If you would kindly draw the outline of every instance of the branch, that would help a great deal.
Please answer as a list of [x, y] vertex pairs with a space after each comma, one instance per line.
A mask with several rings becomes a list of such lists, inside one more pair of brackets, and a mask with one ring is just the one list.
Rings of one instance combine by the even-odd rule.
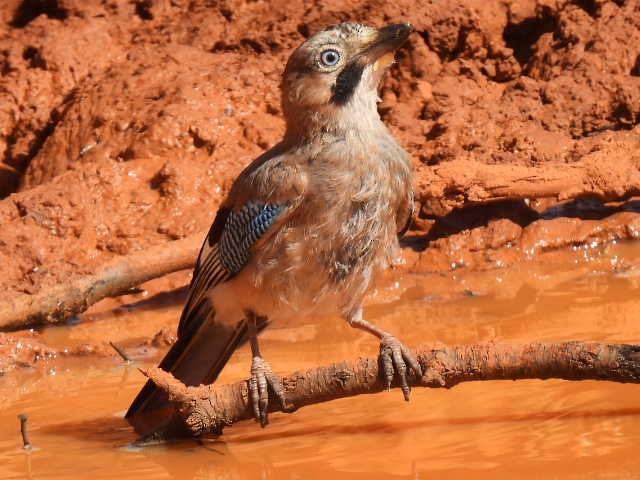
[[579, 164], [556, 165], [550, 164], [534, 167], [512, 164], [484, 164], [462, 158], [441, 163], [432, 168], [419, 169], [417, 197], [424, 206], [435, 202], [438, 206], [437, 211], [431, 211], [430, 214], [445, 215], [454, 209], [470, 204], [479, 204], [503, 200], [515, 199], [556, 197], [560, 201], [592, 195], [608, 201], [625, 199], [638, 194], [640, 181], [637, 158], [626, 157], [616, 166], [620, 168], [620, 175], [611, 175], [609, 165], [601, 152], [595, 152], [582, 158]]
[[154, 278], [176, 271], [193, 267], [204, 235], [194, 235], [183, 239], [150, 247], [118, 259], [103, 266], [93, 274], [79, 277], [32, 295], [28, 294], [17, 295], [12, 298], [0, 302], [0, 329], [17, 329], [39, 324], [57, 323], [84, 311], [91, 305], [106, 297], [122, 294], [132, 288]]
[[[415, 353], [426, 375], [421, 379], [414, 379], [413, 386], [450, 388], [464, 381], [534, 379], [603, 380], [627, 383], [640, 383], [640, 345], [568, 342], [560, 343], [515, 345], [483, 344], [448, 347], [444, 346], [420, 347]], [[168, 373], [158, 368], [153, 368], [144, 373], [158, 386], [169, 393], [170, 398], [179, 406], [170, 429], [140, 441], [146, 443], [187, 434], [194, 436], [210, 433], [221, 434], [224, 427], [254, 417], [249, 401], [247, 380], [217, 387], [206, 385], [187, 387]], [[385, 387], [380, 377], [377, 358], [363, 358], [297, 372], [282, 377], [281, 382], [290, 407], [284, 410], [274, 397], [270, 395], [269, 411], [293, 411], [304, 406], [356, 395], [382, 392]]]

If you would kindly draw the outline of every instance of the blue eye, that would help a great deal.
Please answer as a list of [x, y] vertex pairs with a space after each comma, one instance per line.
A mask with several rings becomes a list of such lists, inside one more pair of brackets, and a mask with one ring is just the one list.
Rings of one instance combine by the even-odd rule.
[[336, 50], [332, 49], [328, 49], [321, 53], [320, 59], [323, 65], [328, 66], [333, 66], [337, 65], [341, 57], [340, 53]]

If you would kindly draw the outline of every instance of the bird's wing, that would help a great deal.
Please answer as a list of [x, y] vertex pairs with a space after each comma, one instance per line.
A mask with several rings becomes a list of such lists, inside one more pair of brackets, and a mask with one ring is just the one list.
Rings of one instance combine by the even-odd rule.
[[[247, 334], [247, 325], [244, 319], [230, 319], [218, 318], [208, 294], [217, 285], [233, 278], [249, 262], [253, 248], [277, 231], [279, 225], [286, 220], [295, 207], [277, 203], [268, 203], [252, 201], [235, 210], [225, 207], [220, 209], [200, 252], [189, 291], [188, 298], [179, 323], [177, 339], [158, 366], [171, 374], [187, 385], [211, 384], [215, 380], [235, 349], [245, 341]], [[173, 409], [167, 394], [148, 380], [130, 406], [126, 417], [140, 435], [146, 436], [168, 427], [171, 422]], [[261, 319], [261, 323], [257, 325], [258, 330], [264, 329], [268, 319]]]
[[192, 323], [207, 317], [212, 307], [207, 299], [208, 293], [217, 285], [229, 280], [238, 274], [250, 260], [252, 249], [265, 240], [276, 231], [278, 226], [286, 220], [294, 209], [295, 204], [269, 203], [258, 201], [248, 201], [240, 208], [235, 210], [226, 206], [221, 207], [218, 212], [200, 252], [189, 290], [189, 295], [179, 323], [178, 332], [179, 337], [186, 335], [198, 327]]
[[287, 152], [283, 145], [277, 145], [247, 167], [236, 180], [227, 199], [219, 210], [199, 254], [189, 291], [189, 296], [181, 317], [178, 330], [178, 336], [185, 335], [194, 328], [194, 319], [201, 319], [208, 314], [206, 310], [212, 308], [206, 300], [208, 292], [217, 285], [229, 280], [239, 273], [250, 260], [252, 252], [275, 233], [282, 224], [286, 222], [301, 203], [307, 188], [307, 176], [298, 166], [300, 160], [295, 153]]
[[[246, 339], [247, 325], [243, 319], [218, 319], [208, 293], [218, 285], [237, 276], [249, 262], [254, 251], [275, 233], [291, 216], [303, 199], [306, 182], [306, 177], [277, 157], [273, 161], [267, 165], [264, 158], [260, 159], [245, 170], [236, 181], [228, 198], [219, 210], [200, 252], [189, 291], [188, 298], [179, 323], [177, 340], [160, 363], [160, 367], [188, 385], [208, 384], [213, 383], [235, 349]], [[129, 408], [126, 417], [142, 436], [166, 427], [171, 419], [171, 405], [167, 395], [152, 383], [148, 381]], [[257, 327], [261, 330], [267, 324], [264, 319]], [[261, 165], [265, 167], [266, 173], [260, 170]]]

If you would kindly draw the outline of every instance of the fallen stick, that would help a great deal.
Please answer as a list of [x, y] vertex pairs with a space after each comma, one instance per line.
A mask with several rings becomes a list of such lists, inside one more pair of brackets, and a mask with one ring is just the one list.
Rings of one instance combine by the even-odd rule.
[[[595, 152], [582, 157], [580, 164], [547, 165], [543, 168], [511, 164], [483, 164], [460, 158], [451, 161], [443, 162], [432, 168], [423, 168], [417, 191], [417, 199], [422, 203], [427, 205], [434, 202], [439, 205], [439, 215], [445, 215], [452, 210], [470, 204], [479, 204], [504, 200], [542, 198], [554, 197], [562, 201], [588, 196], [594, 196], [606, 201], [614, 201], [629, 198], [638, 194], [640, 182], [639, 160], [631, 154], [617, 165], [621, 174], [614, 179], [609, 172], [610, 167], [606, 161], [606, 154]], [[594, 179], [608, 179], [605, 181], [598, 181]]]
[[124, 349], [117, 344], [112, 341], [109, 341], [109, 344], [121, 358], [125, 363], [129, 364], [133, 364], [134, 362], [129, 356]]
[[115, 296], [149, 280], [176, 271], [193, 267], [204, 236], [201, 234], [154, 246], [117, 259], [99, 268], [94, 274], [74, 278], [64, 283], [34, 294], [24, 294], [0, 301], [0, 329], [5, 330], [25, 328], [29, 326], [56, 323], [63, 321], [86, 310], [89, 306], [106, 297]]
[[21, 434], [23, 442], [23, 449], [27, 450], [31, 450], [32, 446], [30, 442], [28, 431], [28, 415], [24, 414], [18, 414], [18, 418], [20, 421], [20, 426]]
[[[567, 342], [563, 343], [539, 343], [520, 345], [481, 344], [460, 346], [422, 346], [415, 353], [425, 373], [422, 379], [413, 379], [412, 386], [450, 388], [464, 381], [534, 379], [603, 380], [627, 383], [640, 383], [640, 345]], [[253, 418], [253, 411], [249, 402], [248, 381], [243, 381], [221, 386], [206, 385], [187, 387], [168, 373], [157, 367], [142, 372], [167, 393], [178, 407], [170, 429], [137, 442], [142, 445], [185, 435], [222, 434], [223, 428], [239, 421]], [[356, 395], [381, 392], [386, 388], [380, 377], [377, 357], [360, 359], [301, 371], [280, 377], [287, 400], [292, 408], [284, 410], [275, 397], [270, 395], [269, 411], [293, 411], [304, 406]]]

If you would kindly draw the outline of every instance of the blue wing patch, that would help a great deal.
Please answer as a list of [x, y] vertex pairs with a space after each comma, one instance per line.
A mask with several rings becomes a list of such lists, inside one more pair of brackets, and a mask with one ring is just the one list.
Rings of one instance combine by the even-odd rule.
[[209, 291], [217, 285], [234, 277], [249, 261], [251, 254], [251, 247], [275, 222], [285, 210], [285, 206], [260, 202], [248, 202], [242, 209], [236, 212], [223, 207], [219, 210], [201, 251], [190, 288], [189, 296], [180, 321], [179, 330], [179, 335], [186, 335], [188, 330], [194, 326], [193, 319], [200, 321], [210, 315], [212, 310], [207, 296]]
[[236, 274], [248, 263], [251, 253], [251, 247], [275, 222], [285, 209], [282, 205], [261, 203], [252, 201], [247, 203], [243, 208], [235, 212], [230, 212], [227, 218], [218, 244], [220, 261], [225, 270]]

